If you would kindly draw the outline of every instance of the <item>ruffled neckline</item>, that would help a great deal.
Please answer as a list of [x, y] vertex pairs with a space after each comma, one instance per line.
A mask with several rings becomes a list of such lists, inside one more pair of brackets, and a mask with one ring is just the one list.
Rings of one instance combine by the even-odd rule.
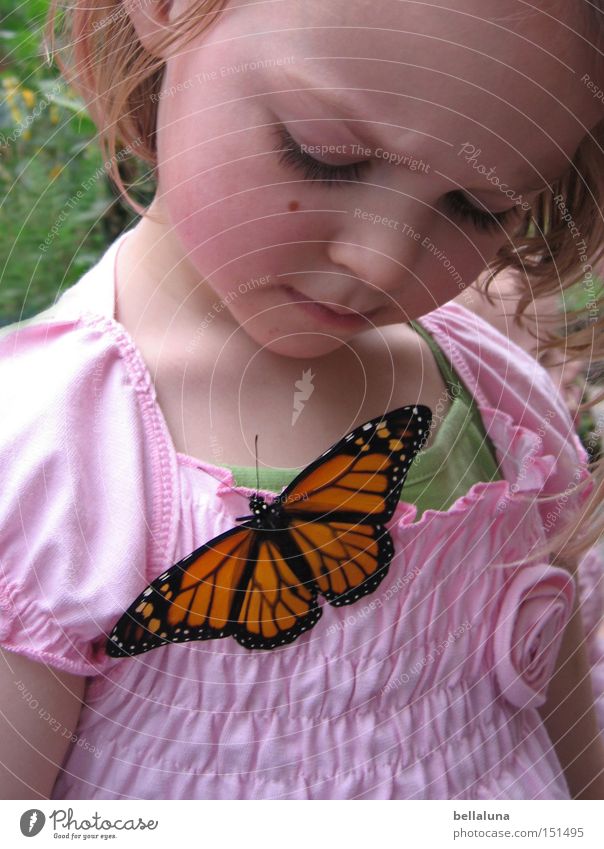
[[[449, 409], [438, 429], [433, 444], [421, 452], [422, 460], [422, 473], [412, 476], [413, 465], [408, 475], [409, 481], [418, 484], [433, 478], [436, 471], [451, 450], [450, 437], [454, 433], [457, 439], [462, 439], [472, 420], [463, 398], [457, 396], [452, 401]], [[261, 472], [261, 476], [281, 486], [285, 486], [297, 475], [303, 471], [304, 467], [280, 467], [278, 468], [264, 468]], [[229, 469], [235, 476], [255, 476], [255, 467], [237, 464], [224, 464], [222, 468]], [[180, 453], [181, 458], [196, 459], [185, 453]]]
[[[231, 469], [177, 451], [158, 402], [152, 377], [137, 346], [125, 327], [115, 319], [115, 269], [119, 248], [128, 235], [129, 230], [114, 241], [96, 265], [46, 313], [50, 319], [57, 308], [61, 317], [70, 316], [96, 325], [101, 315], [111, 328], [113, 337], [127, 355], [140, 388], [148, 397], [148, 407], [152, 410], [156, 439], [162, 440], [161, 453], [165, 466], [174, 469], [177, 465], [195, 469], [204, 473], [212, 495], [224, 499], [234, 494], [248, 499], [257, 492], [269, 500], [278, 494], [273, 490], [237, 486]], [[515, 425], [510, 414], [498, 408], [492, 407], [467, 368], [464, 359], [453, 350], [452, 355], [454, 367], [471, 394], [480, 414], [486, 432], [495, 447], [500, 470], [503, 476], [500, 480], [474, 483], [466, 493], [455, 499], [448, 509], [443, 511], [427, 508], [413, 527], [420, 528], [438, 515], [449, 516], [468, 511], [476, 501], [486, 497], [495, 504], [507, 502], [516, 495], [526, 496], [538, 494], [557, 463], [554, 455], [543, 453], [541, 438], [523, 425]], [[427, 329], [444, 353], [447, 349], [447, 336], [439, 326], [438, 317], [449, 313], [458, 318], [461, 311], [473, 318], [473, 313], [458, 304], [445, 304], [418, 320]], [[400, 500], [391, 522], [412, 523], [418, 509], [412, 504]], [[85, 304], [85, 309], [79, 309], [80, 294]], [[101, 281], [108, 281], [110, 285], [98, 286]], [[503, 516], [506, 510], [500, 510], [499, 515]], [[589, 474], [585, 469], [583, 477]]]
[[[418, 521], [414, 522], [417, 511], [416, 505], [401, 500], [397, 506], [391, 522], [405, 524], [413, 522], [415, 529], [431, 522], [438, 515], [450, 517], [470, 510], [472, 505], [486, 496], [493, 504], [509, 502], [517, 493], [522, 497], [535, 495], [541, 490], [556, 463], [554, 455], [542, 453], [542, 442], [538, 435], [521, 425], [515, 425], [509, 414], [497, 408], [479, 405], [479, 410], [487, 433], [495, 446], [504, 479], [500, 480], [474, 483], [467, 492], [456, 499], [447, 510], [426, 509]], [[181, 452], [175, 452], [180, 464], [206, 473], [216, 484], [215, 495], [223, 499], [233, 493], [248, 498], [257, 492], [269, 500], [277, 495], [276, 491], [235, 485], [234, 474], [230, 468], [197, 459]], [[532, 458], [527, 472], [526, 457]], [[503, 515], [504, 509], [496, 511]]]

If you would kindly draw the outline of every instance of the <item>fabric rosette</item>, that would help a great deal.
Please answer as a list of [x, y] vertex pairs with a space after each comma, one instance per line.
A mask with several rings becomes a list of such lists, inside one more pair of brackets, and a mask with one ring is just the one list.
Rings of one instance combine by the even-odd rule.
[[563, 569], [545, 563], [520, 569], [505, 589], [493, 637], [494, 670], [497, 682], [504, 697], [518, 708], [537, 707], [545, 703], [547, 687], [554, 670], [565, 628], [571, 615], [575, 592], [573, 577]]

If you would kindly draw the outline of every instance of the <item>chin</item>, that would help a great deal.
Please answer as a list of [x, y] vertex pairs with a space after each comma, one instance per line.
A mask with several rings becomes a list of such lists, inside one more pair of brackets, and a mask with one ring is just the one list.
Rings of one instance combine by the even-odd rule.
[[315, 333], [299, 332], [287, 334], [282, 331], [275, 331], [275, 335], [271, 336], [264, 335], [263, 337], [248, 334], [263, 351], [294, 359], [309, 359], [326, 356], [347, 343], [342, 339], [321, 333]]

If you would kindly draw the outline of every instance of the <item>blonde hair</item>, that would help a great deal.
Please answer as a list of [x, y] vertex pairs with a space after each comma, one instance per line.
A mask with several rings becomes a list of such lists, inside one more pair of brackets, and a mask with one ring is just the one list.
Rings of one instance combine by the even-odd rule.
[[128, 204], [139, 214], [145, 215], [147, 210], [136, 202], [122, 181], [118, 166], [118, 145], [123, 145], [125, 151], [134, 151], [137, 158], [155, 167], [157, 163], [155, 130], [157, 121], [157, 110], [165, 64], [162, 56], [177, 45], [183, 47], [207, 29], [221, 12], [227, 0], [202, 0], [190, 6], [173, 24], [166, 35], [157, 37], [154, 55], [143, 47], [128, 14], [127, 5], [135, 1], [141, 6], [153, 2], [165, 3], [165, 0], [74, 0], [65, 11], [59, 7], [60, 0], [51, 0], [45, 34], [46, 51], [54, 57], [64, 78], [84, 98], [89, 112], [97, 127], [100, 146], [108, 167], [107, 172]]
[[[100, 145], [110, 169], [109, 174], [125, 199], [140, 215], [149, 214], [130, 195], [119, 174], [117, 150], [119, 143], [155, 168], [157, 164], [155, 135], [159, 97], [165, 63], [161, 56], [176, 45], [183, 47], [207, 29], [222, 11], [226, 0], [200, 0], [174, 21], [168, 33], [156, 42], [154, 55], [141, 45], [126, 9], [127, 2], [151, 2], [147, 0], [73, 0], [66, 10], [59, 9], [59, 0], [51, 0], [46, 32], [47, 49], [54, 54], [63, 76], [83, 97], [99, 132]], [[516, 312], [520, 316], [533, 299], [541, 299], [581, 281], [583, 265], [570, 224], [575, 227], [584, 243], [583, 255], [593, 267], [604, 257], [604, 221], [602, 215], [604, 187], [604, 120], [585, 136], [565, 174], [535, 200], [510, 242], [501, 248], [488, 270], [487, 288], [495, 275], [507, 268], [517, 273], [524, 286]], [[604, 530], [604, 514], [596, 509], [604, 500], [604, 457], [593, 471], [597, 485], [570, 536], [559, 534], [549, 539], [548, 552], [558, 550], [556, 560], [572, 563], [600, 537]], [[561, 351], [567, 357], [604, 359], [604, 317], [601, 313], [602, 301], [598, 300], [585, 321], [587, 311], [575, 311], [568, 317], [575, 325], [583, 319], [581, 329], [548, 339], [544, 345]], [[595, 53], [604, 42], [604, 0], [584, 2], [586, 32], [593, 33], [592, 44]], [[599, 398], [584, 404], [582, 410], [597, 402]]]
[[[598, 279], [594, 270], [604, 260], [604, 118], [585, 137], [579, 146], [565, 174], [537, 198], [511, 241], [502, 247], [489, 266], [485, 281], [485, 293], [502, 271], [515, 274], [519, 287], [516, 315], [519, 319], [531, 305], [583, 283], [585, 306], [575, 309], [565, 306], [558, 330], [538, 339], [542, 350], [555, 352], [563, 362], [602, 363], [604, 359], [604, 294], [601, 290], [604, 280]], [[555, 552], [557, 561], [573, 564], [604, 536], [604, 454], [591, 465], [591, 477], [576, 486], [577, 494], [593, 485], [582, 511], [578, 513], [573, 524], [551, 537], [547, 550]], [[604, 0], [590, 0], [583, 5], [585, 30], [590, 35], [599, 78], [603, 78], [604, 16]], [[580, 404], [579, 413], [583, 413], [604, 400], [604, 388]], [[599, 423], [595, 432], [604, 446], [604, 439]]]

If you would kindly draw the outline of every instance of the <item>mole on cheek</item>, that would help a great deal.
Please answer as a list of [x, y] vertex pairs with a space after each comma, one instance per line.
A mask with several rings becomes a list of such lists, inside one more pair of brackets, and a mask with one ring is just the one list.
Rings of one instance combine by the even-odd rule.
[[289, 202], [288, 207], [289, 211], [293, 212], [298, 210], [299, 208], [299, 202], [295, 200], [293, 200]]

